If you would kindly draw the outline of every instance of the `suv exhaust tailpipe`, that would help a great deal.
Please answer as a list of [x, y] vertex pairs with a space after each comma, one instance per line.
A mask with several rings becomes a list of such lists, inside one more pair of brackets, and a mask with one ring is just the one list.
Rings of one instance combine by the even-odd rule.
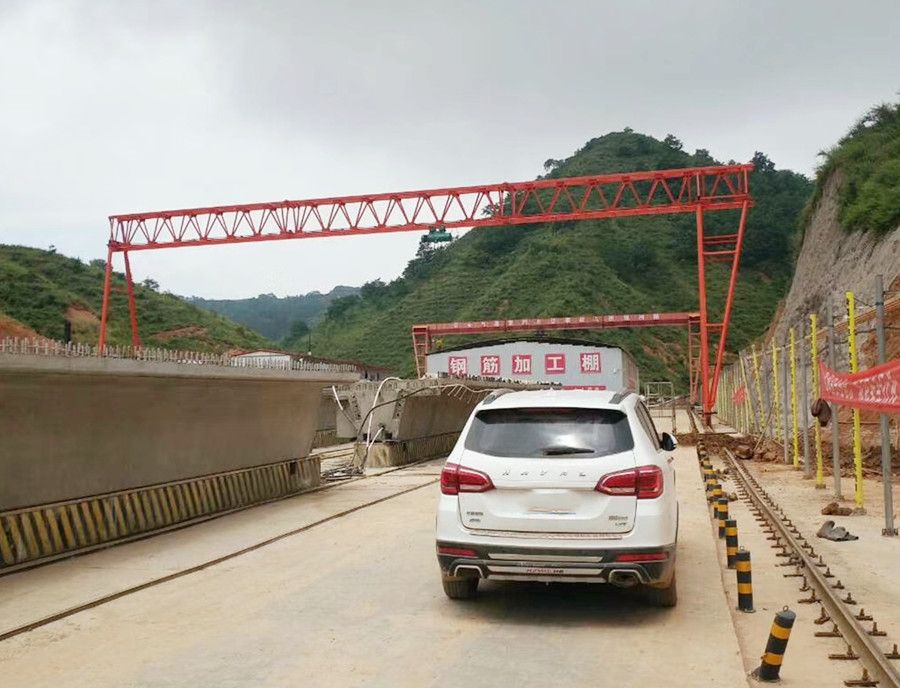
[[630, 570], [621, 570], [617, 569], [610, 572], [607, 579], [610, 584], [620, 588], [630, 588], [642, 583], [641, 577], [636, 571]]

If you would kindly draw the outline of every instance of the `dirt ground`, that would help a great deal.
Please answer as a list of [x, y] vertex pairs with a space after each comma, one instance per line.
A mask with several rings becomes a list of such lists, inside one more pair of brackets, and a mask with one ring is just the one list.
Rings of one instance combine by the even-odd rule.
[[[0, 643], [0, 674], [9, 686], [298, 686], [518, 686], [747, 686], [744, 668], [721, 583], [715, 543], [710, 534], [702, 483], [693, 450], [683, 447], [676, 452], [681, 523], [678, 551], [679, 605], [673, 609], [650, 609], [632, 594], [605, 586], [486, 583], [472, 602], [455, 603], [443, 597], [434, 552], [434, 513], [440, 462], [402, 470], [227, 517], [205, 525], [16, 575], [20, 610], [33, 612], [54, 590], [67, 596], [54, 602], [69, 607], [76, 589], [95, 586], [98, 574], [105, 574], [112, 589], [150, 573], [145, 569], [170, 570], [178, 566], [173, 540], [181, 541], [189, 555], [215, 542], [237, 544], [251, 528], [260, 536], [268, 527], [266, 516], [278, 515], [278, 529], [305, 516], [323, 517], [345, 507], [348, 496], [364, 499], [413, 483], [424, 487], [354, 512], [219, 565], [113, 601]], [[75, 566], [85, 574], [72, 578]]]
[[[839, 686], [844, 678], [857, 678], [861, 670], [857, 662], [828, 662], [828, 653], [840, 653], [844, 648], [840, 638], [816, 638], [814, 633], [823, 629], [814, 622], [819, 613], [819, 605], [799, 603], [810, 594], [800, 591], [801, 579], [783, 576], [793, 568], [779, 566], [784, 560], [777, 553], [767, 535], [743, 501], [734, 501], [729, 504], [729, 517], [737, 519], [739, 544], [751, 553], [754, 610], [753, 614], [737, 610], [736, 571], [727, 569], [724, 540], [718, 539], [721, 579], [728, 598], [734, 625], [741, 649], [745, 671], [750, 672], [758, 666], [775, 613], [788, 606], [797, 615], [781, 670], [781, 686]], [[735, 492], [735, 481], [727, 477], [723, 485], [727, 492]], [[835, 571], [840, 570], [839, 575], [848, 582], [843, 567], [828, 557]], [[724, 469], [724, 462], [713, 459], [714, 467]], [[710, 529], [712, 537], [717, 538], [716, 528], [711, 520]], [[797, 524], [804, 533], [810, 534], [809, 526]], [[854, 595], [861, 595], [862, 587], [853, 587]]]
[[[880, 479], [882, 474], [881, 459], [880, 430], [868, 432], [864, 426], [862, 434], [862, 456], [864, 477], [870, 479]], [[764, 440], [756, 449], [754, 459], [770, 463], [782, 464], [784, 455], [782, 444], [771, 440]], [[845, 478], [852, 478], [854, 474], [854, 466], [853, 447], [849, 440], [845, 442], [843, 436], [839, 449], [841, 475]], [[823, 471], [826, 476], [831, 476], [833, 472], [831, 433], [830, 428], [822, 428], [822, 443]], [[896, 480], [900, 477], [900, 448], [892, 432], [892, 474]], [[732, 450], [741, 445], [755, 446], [754, 442], [748, 439], [742, 440], [731, 438], [729, 446]], [[810, 458], [815, 470], [816, 452], [813, 432], [809, 434]], [[803, 463], [803, 441], [801, 436], [800, 440], [801, 466]], [[793, 451], [789, 448], [789, 455]]]
[[[889, 637], [880, 639], [887, 650], [893, 642], [900, 642], [900, 593], [898, 589], [897, 566], [900, 561], [900, 537], [886, 537], [881, 534], [884, 524], [883, 491], [881, 481], [863, 479], [863, 489], [865, 513], [849, 516], [824, 516], [820, 513], [823, 506], [834, 500], [833, 481], [830, 477], [826, 480], [826, 489], [815, 489], [813, 482], [804, 478], [802, 472], [781, 464], [745, 462], [748, 467], [796, 525], [812, 542], [836, 575], [865, 609], [874, 616], [879, 628], [887, 632]], [[834, 542], [814, 536], [826, 518], [830, 519], [860, 538], [855, 541]], [[842, 491], [845, 497], [853, 497], [854, 480], [843, 478]], [[894, 480], [894, 514], [900, 501], [900, 481]], [[854, 507], [852, 499], [843, 499], [841, 505]]]

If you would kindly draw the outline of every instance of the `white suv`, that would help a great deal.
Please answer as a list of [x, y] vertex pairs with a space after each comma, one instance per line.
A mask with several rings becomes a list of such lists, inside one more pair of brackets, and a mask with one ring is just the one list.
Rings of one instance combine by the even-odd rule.
[[621, 587], [642, 586], [650, 603], [667, 607], [676, 605], [675, 559], [678, 519], [672, 451], [676, 441], [666, 433], [658, 435], [648, 411], [635, 393], [549, 390], [493, 393], [474, 409], [440, 476], [441, 492], [436, 523], [437, 553], [445, 594], [455, 600], [474, 596], [480, 579], [608, 583]]

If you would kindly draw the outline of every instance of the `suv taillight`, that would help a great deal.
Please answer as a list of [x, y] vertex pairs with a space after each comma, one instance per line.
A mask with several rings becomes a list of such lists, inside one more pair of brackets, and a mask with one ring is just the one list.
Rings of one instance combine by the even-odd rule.
[[447, 464], [442, 470], [440, 478], [441, 492], [446, 495], [457, 495], [461, 492], [468, 492], [477, 493], [484, 492], [494, 489], [494, 485], [488, 475], [476, 470], [455, 464]]
[[595, 490], [601, 493], [618, 496], [634, 496], [639, 499], [652, 499], [661, 496], [664, 488], [664, 481], [661, 468], [654, 465], [648, 465], [608, 474], [602, 477], [596, 485]]

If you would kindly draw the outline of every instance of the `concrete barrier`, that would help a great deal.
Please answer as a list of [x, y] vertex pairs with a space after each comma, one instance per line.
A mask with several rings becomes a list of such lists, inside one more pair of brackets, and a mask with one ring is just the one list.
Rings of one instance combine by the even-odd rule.
[[359, 377], [353, 372], [261, 369], [103, 358], [1, 354], [0, 359], [0, 511], [67, 500], [306, 457], [311, 448], [318, 423], [323, 387], [350, 382]]

